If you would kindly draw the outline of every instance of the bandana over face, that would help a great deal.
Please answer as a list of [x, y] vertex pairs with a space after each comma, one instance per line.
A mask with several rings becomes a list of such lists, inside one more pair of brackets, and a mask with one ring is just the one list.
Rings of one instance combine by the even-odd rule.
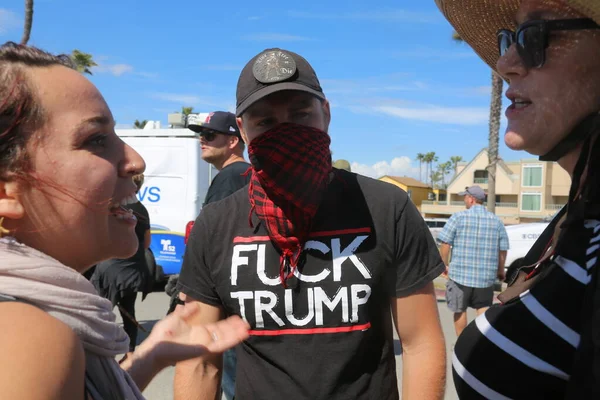
[[282, 284], [286, 287], [286, 280], [292, 276], [296, 268], [304, 245], [311, 231], [313, 221], [329, 181], [332, 170], [331, 152], [329, 148], [330, 138], [327, 133], [318, 129], [290, 123], [284, 123], [266, 132], [252, 141], [248, 149], [250, 161], [252, 165], [252, 175], [249, 187], [249, 198], [251, 206], [250, 221], [253, 210], [264, 224], [271, 239], [281, 252], [280, 277]]

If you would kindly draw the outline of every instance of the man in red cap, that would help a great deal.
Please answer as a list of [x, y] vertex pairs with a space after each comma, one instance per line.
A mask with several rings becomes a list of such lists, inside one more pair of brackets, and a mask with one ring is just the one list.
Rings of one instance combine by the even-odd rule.
[[[198, 218], [189, 239], [178, 287], [189, 302], [195, 302], [201, 310], [191, 325], [212, 322], [233, 314], [239, 315], [251, 324], [250, 338], [237, 348], [236, 399], [399, 399], [392, 332], [395, 325], [403, 348], [403, 398], [442, 399], [445, 376], [445, 348], [432, 281], [445, 270], [440, 255], [423, 219], [405, 192], [395, 186], [332, 167], [329, 134], [330, 108], [313, 68], [303, 57], [283, 49], [267, 49], [252, 59], [243, 69], [237, 85], [237, 123], [248, 150], [252, 169], [249, 190], [240, 191], [216, 204], [206, 206]], [[205, 357], [176, 365], [175, 400], [216, 397], [222, 360]]]

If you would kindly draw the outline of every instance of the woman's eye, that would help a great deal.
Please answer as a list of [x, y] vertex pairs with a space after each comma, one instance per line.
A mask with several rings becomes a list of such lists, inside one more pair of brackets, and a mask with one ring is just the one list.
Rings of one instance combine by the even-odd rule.
[[99, 135], [94, 135], [87, 140], [85, 144], [86, 146], [97, 147], [106, 147], [107, 135], [101, 134], [97, 134]]

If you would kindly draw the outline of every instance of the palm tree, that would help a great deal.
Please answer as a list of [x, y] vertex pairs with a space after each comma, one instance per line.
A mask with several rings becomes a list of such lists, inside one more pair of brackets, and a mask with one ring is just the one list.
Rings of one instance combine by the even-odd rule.
[[143, 129], [147, 123], [149, 121], [145, 120], [140, 121], [136, 119], [134, 123], [134, 128], [137, 129]]
[[499, 134], [501, 120], [503, 81], [501, 77], [492, 71], [492, 92], [490, 108], [489, 133], [489, 138], [488, 155], [489, 159], [488, 176], [488, 203], [487, 207], [490, 212], [495, 213], [496, 197], [496, 173], [498, 160]]
[[[92, 75], [91, 68], [98, 65], [94, 61], [92, 55], [80, 51], [75, 49], [70, 56], [75, 65], [77, 70], [82, 73], [86, 73]], [[20, 44], [25, 45], [28, 43], [31, 35], [32, 26], [34, 9], [34, 0], [25, 0], [25, 17], [23, 34], [21, 39]]]
[[188, 115], [193, 113], [193, 108], [195, 107], [182, 107], [182, 114], [183, 114], [187, 117]]
[[420, 170], [419, 180], [422, 181], [422, 164], [424, 160], [425, 154], [421, 153], [418, 153], [416, 157], [416, 158], [419, 162], [419, 166]]
[[457, 165], [458, 163], [463, 161], [463, 160], [462, 156], [451, 156], [450, 158], [451, 168], [454, 172], [456, 175]]
[[428, 175], [430, 178], [431, 186], [433, 186], [433, 182], [431, 179], [431, 175], [432, 177], [434, 172], [433, 169], [433, 163], [437, 162], [439, 158], [436, 156], [435, 152], [429, 152], [425, 154], [425, 160], [428, 166]]
[[452, 166], [452, 161], [448, 161], [446, 162], [438, 165], [438, 170], [441, 174], [442, 186], [443, 189], [446, 189], [446, 181], [445, 183], [446, 176], [450, 173]]
[[440, 171], [434, 171], [430, 174], [431, 186], [433, 188], [435, 188], [442, 179], [443, 181], [443, 177]]
[[[501, 116], [503, 84], [502, 78], [492, 70], [492, 84], [490, 108], [489, 131], [489, 139], [488, 152], [489, 164], [487, 168], [488, 172], [488, 198], [487, 207], [490, 212], [495, 213], [496, 186], [495, 182], [496, 172], [496, 168], [498, 160], [499, 134]], [[452, 36], [453, 40], [463, 43], [463, 40], [457, 32], [453, 32]]]
[[76, 49], [75, 48], [70, 56], [71, 60], [73, 61], [78, 72], [85, 74], [93, 75], [92, 74], [91, 68], [99, 65], [93, 60], [93, 56], [91, 54], [82, 52]]
[[436, 157], [435, 156], [435, 152], [428, 152], [423, 155], [423, 162], [425, 163], [425, 167], [426, 171], [425, 172], [426, 182], [430, 182], [431, 181], [430, 177], [433, 172], [432, 165], [432, 163]]
[[32, 26], [33, 14], [33, 8], [34, 0], [25, 0], [25, 14], [24, 29], [22, 38], [20, 44], [25, 45], [27, 44], [30, 38]]
[[430, 163], [433, 158], [432, 153], [430, 152], [423, 154], [423, 161], [425, 165], [425, 181], [426, 183], [429, 182], [430, 172]]

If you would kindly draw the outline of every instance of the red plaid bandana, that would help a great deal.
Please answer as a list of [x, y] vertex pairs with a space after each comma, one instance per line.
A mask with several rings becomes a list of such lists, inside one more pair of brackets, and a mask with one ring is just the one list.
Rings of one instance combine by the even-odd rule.
[[250, 219], [253, 210], [264, 224], [271, 239], [281, 251], [280, 280], [285, 287], [286, 280], [292, 276], [296, 268], [304, 245], [312, 228], [312, 223], [327, 187], [332, 169], [331, 153], [329, 148], [330, 138], [326, 132], [314, 128], [288, 123], [284, 123], [266, 132], [252, 141], [248, 147], [249, 156], [252, 166], [252, 175], [249, 187], [249, 197], [251, 206]]

